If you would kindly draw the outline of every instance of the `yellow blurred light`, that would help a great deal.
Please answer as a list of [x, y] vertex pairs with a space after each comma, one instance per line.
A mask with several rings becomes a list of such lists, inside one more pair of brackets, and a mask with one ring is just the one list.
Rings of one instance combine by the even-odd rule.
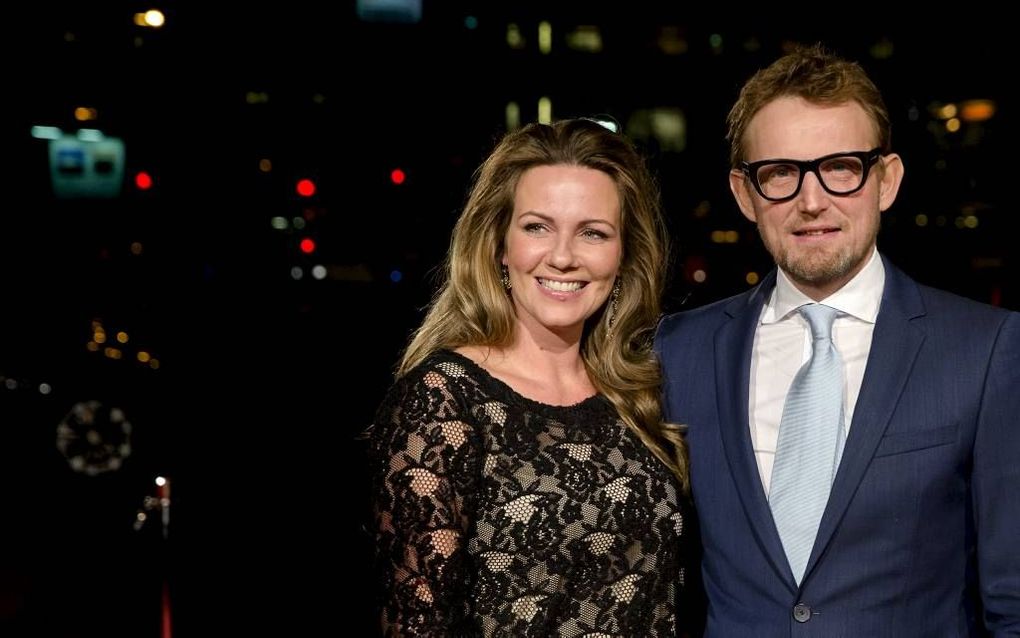
[[94, 341], [89, 341], [86, 345], [87, 350], [94, 352], [98, 351], [99, 345]]
[[541, 21], [538, 26], [538, 33], [539, 51], [543, 54], [547, 54], [551, 52], [552, 44], [552, 29], [551, 24], [547, 21]]
[[149, 367], [155, 370], [155, 369], [159, 369], [160, 365], [159, 359], [153, 358], [149, 361]]
[[519, 104], [515, 101], [509, 101], [505, 108], [505, 117], [507, 130], [511, 131], [520, 128], [521, 124], [520, 109]]
[[706, 280], [707, 276], [706, 272], [701, 269], [696, 269], [692, 275], [693, 280], [698, 283], [702, 283]]
[[122, 358], [122, 353], [120, 349], [113, 347], [106, 347], [104, 350], [104, 354], [109, 358], [117, 360]]
[[961, 128], [961, 124], [960, 120], [955, 117], [947, 120], [945, 124], [947, 131], [952, 132], [956, 132]]
[[258, 167], [261, 172], [267, 173], [271, 172], [272, 168], [272, 163], [270, 159], [266, 158], [259, 159]]
[[758, 283], [760, 279], [757, 272], [752, 271], [747, 273], [745, 277], [745, 281], [750, 285], [754, 285]]
[[160, 11], [155, 9], [151, 9], [143, 13], [144, 26], [155, 28], [161, 28], [165, 23], [165, 15]]
[[566, 43], [569, 48], [576, 50], [590, 52], [594, 53], [602, 51], [602, 40], [600, 31], [597, 25], [580, 25], [573, 31], [567, 34], [566, 39]]
[[124, 344], [129, 341], [129, 336], [125, 331], [120, 331], [116, 334], [116, 338], [119, 343]]
[[968, 228], [973, 229], [977, 227], [979, 222], [978, 217], [974, 215], [967, 215], [964, 219], [964, 225]]
[[547, 97], [540, 97], [538, 104], [538, 122], [544, 124], [549, 124], [552, 120], [552, 110], [551, 99]]
[[947, 120], [956, 117], [957, 113], [957, 107], [955, 103], [950, 103], [942, 106], [937, 109], [937, 115], [940, 119]]
[[507, 26], [506, 39], [508, 46], [513, 49], [523, 49], [526, 45], [526, 43], [519, 27], [516, 23], [509, 23]]
[[925, 227], [928, 223], [928, 216], [922, 213], [915, 216], [915, 224], [920, 227]]
[[144, 351], [139, 351], [136, 355], [137, 360], [142, 363], [146, 363], [150, 361], [151, 356], [148, 352]]
[[135, 25], [141, 27], [158, 29], [165, 25], [165, 14], [156, 9], [151, 9], [144, 12], [138, 12], [133, 15], [133, 21]]
[[98, 330], [94, 332], [93, 340], [100, 344], [105, 343], [106, 339], [106, 334], [102, 330]]

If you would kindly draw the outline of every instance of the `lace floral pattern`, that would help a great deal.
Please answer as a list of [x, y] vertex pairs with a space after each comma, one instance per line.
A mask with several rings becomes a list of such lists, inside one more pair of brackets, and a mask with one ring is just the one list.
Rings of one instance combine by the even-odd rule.
[[683, 584], [682, 555], [683, 519], [677, 483], [670, 473], [622, 423], [609, 402], [598, 395], [570, 407], [548, 406], [522, 397], [459, 354], [444, 351], [433, 356], [395, 384], [380, 407], [372, 431], [378, 560], [384, 594], [382, 623], [388, 636], [470, 636], [647, 637], [675, 635], [677, 595]]

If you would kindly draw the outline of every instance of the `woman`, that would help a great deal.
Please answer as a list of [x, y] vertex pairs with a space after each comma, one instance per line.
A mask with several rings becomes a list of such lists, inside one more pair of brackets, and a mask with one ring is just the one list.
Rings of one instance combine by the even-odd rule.
[[443, 285], [402, 358], [395, 383], [380, 407], [372, 431], [378, 549], [386, 594], [382, 622], [386, 635], [473, 636], [674, 636], [678, 591], [683, 582], [681, 538], [687, 467], [679, 427], [661, 422], [659, 367], [650, 349], [650, 336], [657, 320], [668, 249], [657, 191], [641, 158], [627, 139], [590, 120], [581, 119], [531, 125], [505, 136], [479, 170], [465, 208], [454, 229]]

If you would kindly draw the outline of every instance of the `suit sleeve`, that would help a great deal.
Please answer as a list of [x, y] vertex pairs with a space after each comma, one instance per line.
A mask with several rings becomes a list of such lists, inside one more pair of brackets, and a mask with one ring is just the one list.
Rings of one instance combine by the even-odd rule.
[[988, 369], [974, 449], [972, 486], [977, 539], [978, 564], [985, 623], [994, 636], [1020, 636], [1020, 313], [1010, 313], [1002, 324]]
[[382, 628], [385, 636], [447, 636], [462, 617], [467, 600], [464, 539], [473, 508], [470, 496], [475, 492], [478, 473], [478, 454], [473, 430], [463, 412], [452, 380], [436, 369], [396, 384], [379, 409], [372, 430], [372, 463], [375, 491], [375, 532], [378, 572], [382, 581]]

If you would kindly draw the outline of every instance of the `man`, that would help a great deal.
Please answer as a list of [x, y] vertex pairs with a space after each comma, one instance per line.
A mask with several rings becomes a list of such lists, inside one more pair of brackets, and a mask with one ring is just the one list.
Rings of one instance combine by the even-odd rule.
[[665, 319], [655, 339], [664, 370], [666, 418], [689, 425], [692, 485], [704, 545], [703, 574], [708, 603], [707, 636], [937, 636], [1020, 635], [1020, 316], [917, 284], [876, 252], [880, 214], [893, 204], [904, 173], [902, 159], [890, 150], [890, 121], [880, 93], [860, 68], [815, 47], [798, 49], [750, 78], [729, 115], [730, 186], [741, 212], [754, 223], [778, 267], [750, 292]]

